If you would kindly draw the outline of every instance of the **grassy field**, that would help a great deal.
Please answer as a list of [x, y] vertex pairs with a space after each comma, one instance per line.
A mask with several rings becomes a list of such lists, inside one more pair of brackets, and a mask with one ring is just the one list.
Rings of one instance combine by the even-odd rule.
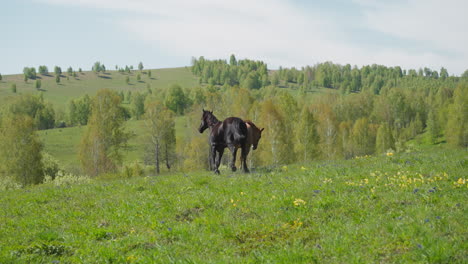
[[[145, 91], [148, 83], [153, 88], [166, 88], [173, 84], [177, 83], [184, 88], [190, 88], [198, 85], [198, 80], [191, 72], [189, 68], [170, 68], [166, 69], [158, 69], [152, 70], [152, 78], [149, 78], [147, 74], [141, 74], [141, 81], [137, 82], [137, 75], [140, 71], [134, 71], [130, 74], [113, 71], [109, 71], [104, 74], [97, 75], [92, 72], [77, 73], [77, 78], [69, 77], [69, 80], [62, 78], [60, 84], [56, 83], [53, 73], [49, 76], [38, 75], [41, 79], [44, 98], [59, 107], [65, 107], [70, 100], [87, 94], [93, 96], [99, 89], [108, 88], [120, 91]], [[17, 86], [17, 94], [26, 93], [36, 93], [40, 92], [35, 88], [35, 80], [29, 80], [26, 84], [23, 79], [23, 75], [5, 75], [0, 83], [0, 102], [10, 96], [14, 95], [11, 90], [11, 84], [15, 83]], [[126, 76], [130, 76], [130, 85], [125, 82]], [[69, 76], [65, 72], [62, 76]]]
[[[83, 134], [87, 126], [78, 126], [74, 127], [62, 128], [38, 131], [39, 138], [44, 145], [44, 151], [51, 155], [66, 169], [74, 171], [79, 171], [80, 165], [78, 157], [79, 146], [82, 134]], [[144, 121], [140, 120], [132, 120], [125, 123], [125, 128], [127, 132], [131, 133], [131, 137], [126, 148], [122, 151], [124, 159], [124, 164], [128, 164], [138, 160], [141, 162], [144, 151], [145, 140], [144, 135]], [[176, 118], [176, 131], [179, 133], [183, 133], [186, 120], [185, 117], [181, 116]]]
[[293, 263], [464, 263], [468, 261], [467, 207], [468, 187], [467, 183], [468, 157], [466, 150], [447, 150], [443, 144], [437, 146], [413, 148], [410, 152], [378, 157], [364, 157], [346, 161], [324, 162], [258, 170], [251, 174], [233, 173], [223, 170], [220, 176], [205, 172], [178, 173], [152, 177], [106, 180], [79, 180], [72, 184], [66, 178], [26, 189], [3, 191], [0, 196], [0, 263], [248, 263], [252, 262]]

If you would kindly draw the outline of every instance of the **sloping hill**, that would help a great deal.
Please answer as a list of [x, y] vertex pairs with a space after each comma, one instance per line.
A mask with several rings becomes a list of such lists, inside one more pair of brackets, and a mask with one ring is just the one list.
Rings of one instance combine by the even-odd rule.
[[[49, 101], [53, 104], [60, 107], [65, 107], [69, 100], [87, 94], [91, 96], [95, 94], [99, 89], [108, 88], [120, 91], [142, 91], [147, 89], [148, 85], [152, 88], [166, 88], [172, 84], [176, 83], [185, 88], [196, 86], [198, 83], [198, 79], [191, 72], [189, 68], [183, 67], [181, 68], [155, 69], [151, 70], [151, 78], [147, 75], [148, 70], [138, 71], [133, 71], [129, 74], [115, 71], [108, 71], [99, 75], [92, 72], [86, 72], [78, 73], [76, 78], [70, 76], [66, 73], [63, 73], [59, 84], [56, 83], [53, 73], [49, 75], [45, 76], [38, 74], [38, 80], [41, 80], [41, 90], [45, 99]], [[25, 84], [22, 73], [17, 75], [5, 75], [0, 83], [0, 101], [7, 100], [9, 96], [15, 95], [11, 90], [11, 85], [15, 82], [17, 89], [17, 94], [26, 93], [36, 93], [40, 92], [35, 88], [35, 80], [30, 80]], [[137, 74], [141, 74], [141, 81], [137, 81]], [[126, 77], [130, 78], [129, 84], [126, 83]]]

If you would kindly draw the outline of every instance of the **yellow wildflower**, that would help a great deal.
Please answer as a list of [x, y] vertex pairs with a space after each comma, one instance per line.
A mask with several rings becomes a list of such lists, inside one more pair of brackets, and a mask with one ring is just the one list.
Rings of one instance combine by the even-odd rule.
[[325, 178], [323, 181], [323, 183], [332, 183], [333, 182], [332, 179], [328, 178]]
[[303, 166], [301, 166], [301, 170], [307, 170], [307, 168]]
[[395, 154], [392, 152], [388, 152], [385, 154], [389, 157], [393, 156]]
[[307, 203], [303, 200], [298, 198], [296, 198], [293, 203], [296, 207], [297, 206], [305, 205]]
[[467, 182], [468, 184], [468, 181], [466, 179], [460, 178], [459, 177], [458, 181], [454, 182], [454, 184], [456, 187], [460, 187], [466, 184]]
[[133, 255], [129, 255], [126, 260], [127, 260], [127, 262], [131, 263], [135, 261], [136, 259], [137, 258]]

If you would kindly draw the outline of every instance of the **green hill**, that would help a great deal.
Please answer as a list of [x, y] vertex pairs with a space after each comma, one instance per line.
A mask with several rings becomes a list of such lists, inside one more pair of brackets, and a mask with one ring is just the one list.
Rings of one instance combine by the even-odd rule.
[[[149, 84], [152, 89], [167, 88], [172, 84], [176, 83], [185, 88], [190, 88], [198, 85], [198, 78], [193, 75], [189, 68], [181, 68], [157, 69], [151, 70], [152, 74], [151, 78], [148, 77], [147, 70], [143, 70], [144, 74], [139, 71], [133, 71], [129, 74], [115, 71], [108, 71], [105, 73], [96, 74], [88, 71], [77, 74], [76, 78], [70, 76], [66, 73], [63, 73], [59, 84], [56, 83], [53, 73], [47, 76], [38, 74], [38, 78], [42, 83], [41, 88], [44, 98], [53, 104], [60, 107], [65, 107], [70, 100], [87, 94], [91, 96], [95, 94], [99, 89], [108, 88], [119, 91], [145, 91]], [[11, 90], [11, 86], [14, 82], [17, 87], [17, 93], [36, 93], [40, 92], [35, 88], [35, 80], [30, 80], [25, 84], [23, 74], [19, 75], [5, 75], [0, 83], [0, 101], [5, 100], [10, 96], [14, 95]], [[141, 81], [137, 81], [137, 74], [141, 73]], [[130, 78], [129, 84], [125, 82], [126, 77]]]

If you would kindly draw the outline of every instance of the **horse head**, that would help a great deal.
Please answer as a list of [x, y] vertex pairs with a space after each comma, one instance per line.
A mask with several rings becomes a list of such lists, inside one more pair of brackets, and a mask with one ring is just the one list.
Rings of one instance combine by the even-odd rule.
[[253, 131], [253, 143], [252, 141], [253, 146], [253, 150], [256, 150], [258, 146], [259, 140], [260, 142], [262, 131], [263, 133], [264, 128], [260, 129], [259, 130], [256, 126]]
[[248, 128], [251, 131], [250, 136], [251, 134], [251, 138], [249, 141], [250, 145], [251, 143], [252, 145], [253, 150], [256, 150], [258, 146], [259, 140], [260, 142], [262, 131], [263, 133], [264, 128], [260, 129], [252, 122], [252, 121], [248, 120], [244, 122], [246, 123]]
[[217, 120], [215, 116], [213, 115], [212, 111], [207, 111], [203, 109], [203, 115], [202, 113], [201, 123], [198, 129], [199, 132], [202, 133], [208, 128], [213, 125], [213, 123], [217, 122]]

